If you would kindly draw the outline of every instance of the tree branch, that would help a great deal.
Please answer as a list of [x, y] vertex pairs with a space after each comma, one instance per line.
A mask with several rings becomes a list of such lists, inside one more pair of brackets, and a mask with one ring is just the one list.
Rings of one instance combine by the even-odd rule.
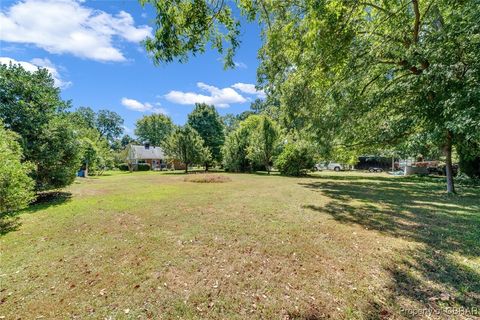
[[414, 15], [415, 13], [415, 19], [413, 33], [413, 41], [414, 43], [418, 43], [419, 37], [420, 23], [421, 19], [420, 15], [419, 6], [418, 0], [412, 0]]

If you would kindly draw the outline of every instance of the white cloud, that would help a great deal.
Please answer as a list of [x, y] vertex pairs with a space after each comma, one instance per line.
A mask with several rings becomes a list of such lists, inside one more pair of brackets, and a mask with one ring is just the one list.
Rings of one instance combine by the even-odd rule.
[[240, 83], [235, 83], [232, 87], [239, 90], [240, 91], [251, 95], [255, 95], [260, 98], [265, 98], [266, 96], [264, 90], [258, 90], [256, 89], [254, 84]]
[[22, 61], [18, 61], [14, 59], [7, 57], [0, 57], [0, 64], [4, 64], [9, 65], [10, 63], [14, 64], [18, 64], [22, 66], [26, 70], [30, 72], [35, 72], [40, 68], [44, 68], [48, 70], [48, 71], [52, 76], [54, 80], [55, 86], [61, 88], [65, 88], [69, 87], [72, 83], [71, 82], [62, 80], [62, 79], [55, 65], [48, 59], [35, 58], [31, 60], [31, 62]]
[[191, 92], [171, 91], [165, 95], [165, 98], [170, 101], [179, 104], [189, 105], [197, 103], [203, 103], [212, 104], [218, 107], [224, 108], [229, 107], [230, 104], [235, 103], [243, 103], [248, 100], [233, 89], [229, 87], [220, 89], [214, 86], [208, 85], [202, 82], [198, 82], [196, 86], [210, 94], [208, 95]]
[[[127, 108], [135, 111], [144, 112], [149, 112], [167, 114], [167, 112], [164, 108], [154, 107], [151, 103], [145, 102], [147, 103], [143, 103], [137, 100], [123, 97], [121, 100], [121, 104]], [[159, 103], [155, 103], [156, 107], [161, 105]]]
[[247, 68], [247, 65], [245, 63], [237, 61], [234, 61], [234, 63], [235, 67], [245, 69]]
[[113, 45], [114, 39], [120, 39], [131, 42], [139, 42], [151, 34], [151, 28], [147, 26], [135, 26], [133, 18], [128, 12], [121, 11], [115, 16], [100, 10], [96, 10], [83, 6], [82, 1], [68, 0], [24, 0], [13, 5], [0, 13], [0, 21], [2, 28], [0, 39], [8, 42], [33, 44], [51, 53], [59, 54], [64, 53], [72, 54], [78, 57], [102, 61], [122, 61], [127, 60], [119, 48]]

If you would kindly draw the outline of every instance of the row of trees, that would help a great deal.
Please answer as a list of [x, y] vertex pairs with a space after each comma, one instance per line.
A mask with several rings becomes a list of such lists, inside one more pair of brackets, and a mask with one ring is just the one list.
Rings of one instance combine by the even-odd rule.
[[186, 164], [186, 172], [190, 164], [203, 164], [207, 171], [211, 165], [222, 165], [227, 171], [238, 172], [249, 172], [257, 170], [265, 170], [269, 173], [273, 165], [279, 168], [282, 173], [290, 175], [301, 175], [305, 170], [313, 167], [314, 152], [309, 143], [286, 135], [277, 123], [265, 114], [264, 110], [258, 110], [258, 105], [264, 102], [254, 101], [252, 111], [247, 111], [237, 116], [228, 115], [224, 117], [220, 117], [214, 106], [201, 103], [196, 104], [194, 109], [188, 116], [187, 123], [182, 127], [176, 127], [168, 116], [160, 114], [156, 114], [145, 116], [136, 123], [136, 134], [141, 142], [161, 146], [170, 157], [175, 158]]
[[44, 69], [33, 72], [26, 71], [20, 65], [0, 65], [0, 211], [0, 215], [22, 208], [35, 199], [38, 193], [67, 186], [73, 182], [78, 171], [82, 166], [93, 174], [97, 174], [113, 164], [112, 148], [121, 143], [118, 139], [123, 131], [123, 119], [113, 111], [102, 110], [96, 113], [90, 108], [79, 108], [75, 111], [70, 111], [72, 102], [61, 100], [59, 88], [55, 87], [50, 73]]

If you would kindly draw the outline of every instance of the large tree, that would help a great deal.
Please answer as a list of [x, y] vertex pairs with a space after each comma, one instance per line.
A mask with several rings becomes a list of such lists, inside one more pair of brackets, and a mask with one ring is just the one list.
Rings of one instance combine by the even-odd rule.
[[203, 163], [211, 159], [211, 155], [209, 149], [205, 147], [203, 140], [197, 131], [187, 124], [186, 126], [176, 128], [169, 137], [164, 147], [167, 155], [180, 161], [185, 164], [185, 173], [188, 173], [188, 166], [192, 164]]
[[168, 116], [161, 114], [151, 114], [143, 117], [136, 122], [136, 126], [135, 133], [138, 137], [139, 140], [143, 143], [147, 142], [153, 145], [163, 147], [165, 142], [167, 138], [172, 132], [174, 128], [174, 125], [172, 121]]
[[[480, 71], [480, 12], [477, 0], [450, 1], [402, 0], [391, 1], [325, 0], [264, 1], [241, 0], [236, 3], [249, 20], [259, 19], [263, 25], [264, 44], [260, 52], [262, 63], [259, 69], [259, 77], [267, 89], [267, 93], [279, 101], [285, 127], [294, 130], [311, 130], [317, 133], [317, 140], [333, 148], [367, 153], [371, 148], [392, 147], [412, 134], [427, 133], [435, 135], [437, 143], [444, 151], [447, 168], [447, 192], [454, 192], [452, 169], [452, 148], [463, 140], [476, 140], [479, 131]], [[202, 52], [209, 41], [222, 53], [222, 42], [228, 42], [233, 50], [238, 44], [238, 20], [233, 17], [229, 2], [200, 0], [196, 1], [180, 0], [173, 7], [168, 0], [155, 1], [157, 12], [157, 28], [153, 38], [147, 41], [146, 49], [152, 53], [155, 62], [168, 61], [178, 58], [183, 61], [189, 52]], [[226, 66], [231, 65], [231, 49], [225, 56]]]
[[6, 128], [16, 132], [20, 136], [19, 140], [24, 153], [23, 160], [33, 163], [36, 169], [30, 173], [36, 182], [37, 191], [63, 187], [72, 183], [79, 165], [80, 151], [77, 141], [77, 134], [71, 121], [66, 119], [64, 111], [69, 107], [69, 103], [64, 101], [60, 97], [60, 90], [54, 86], [54, 82], [50, 74], [44, 69], [32, 73], [25, 70], [19, 65], [0, 65], [0, 117]]
[[[219, 163], [221, 160], [221, 148], [223, 145], [225, 140], [224, 131], [224, 126], [220, 117], [214, 106], [201, 103], [197, 103], [193, 111], [189, 114], [187, 123], [199, 133], [212, 156], [210, 160]], [[205, 166], [207, 172], [210, 163], [206, 161]]]

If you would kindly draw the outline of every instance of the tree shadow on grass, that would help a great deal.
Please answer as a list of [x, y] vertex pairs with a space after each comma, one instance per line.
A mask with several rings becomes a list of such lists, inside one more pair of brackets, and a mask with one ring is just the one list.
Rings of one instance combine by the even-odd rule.
[[[404, 179], [381, 177], [342, 177], [334, 180], [329, 176], [315, 181], [300, 184], [306, 188], [319, 192], [333, 200], [325, 206], [305, 205], [306, 208], [331, 215], [335, 220], [345, 224], [357, 224], [392, 237], [405, 239], [419, 243], [416, 248], [403, 250], [386, 267], [391, 279], [390, 296], [390, 308], [396, 309], [397, 314], [400, 307], [418, 307], [445, 312], [446, 307], [460, 307], [473, 312], [479, 312], [480, 300], [480, 273], [466, 263], [461, 263], [463, 259], [477, 259], [480, 255], [480, 190], [471, 188], [463, 188], [458, 196], [448, 196], [444, 194], [441, 180], [416, 178]], [[372, 303], [372, 310], [364, 311], [374, 318], [380, 318], [380, 312], [386, 312]], [[402, 315], [409, 317], [408, 311]]]
[[18, 230], [21, 225], [19, 215], [23, 214], [34, 213], [41, 210], [54, 206], [61, 205], [71, 200], [72, 194], [69, 192], [54, 191], [50, 192], [43, 192], [38, 194], [36, 200], [28, 207], [20, 211], [0, 216], [0, 237], [10, 232]]
[[18, 217], [6, 216], [0, 216], [0, 236], [2, 236], [12, 231], [17, 231], [20, 225], [19, 219]]

